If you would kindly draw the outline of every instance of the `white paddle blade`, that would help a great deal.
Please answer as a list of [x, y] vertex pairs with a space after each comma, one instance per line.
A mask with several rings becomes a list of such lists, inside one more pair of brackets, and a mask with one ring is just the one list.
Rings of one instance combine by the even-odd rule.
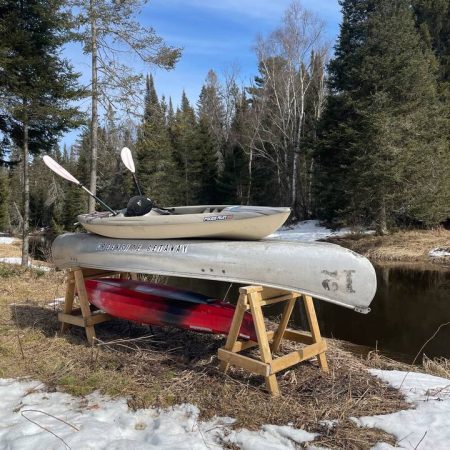
[[43, 158], [44, 163], [54, 172], [65, 179], [74, 183], [78, 185], [82, 184], [73, 176], [53, 159], [50, 156], [46, 155]]
[[132, 155], [130, 149], [126, 147], [123, 147], [121, 151], [121, 157], [122, 161], [127, 168], [127, 169], [133, 173], [135, 173], [135, 167]]

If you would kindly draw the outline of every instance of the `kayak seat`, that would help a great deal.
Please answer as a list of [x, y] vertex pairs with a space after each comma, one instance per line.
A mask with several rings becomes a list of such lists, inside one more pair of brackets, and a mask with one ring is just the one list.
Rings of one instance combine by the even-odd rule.
[[144, 215], [147, 216], [165, 215], [169, 215], [173, 214], [169, 211], [164, 209], [156, 208], [158, 207], [153, 207], [151, 211]]

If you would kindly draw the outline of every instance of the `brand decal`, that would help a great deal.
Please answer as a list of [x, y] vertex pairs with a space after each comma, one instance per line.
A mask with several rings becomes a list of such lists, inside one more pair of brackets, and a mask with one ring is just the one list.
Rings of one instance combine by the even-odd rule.
[[233, 218], [233, 215], [232, 215], [226, 214], [228, 215], [220, 215], [208, 216], [204, 217], [203, 221], [206, 222], [213, 221], [217, 221], [228, 220]]
[[352, 294], [356, 292], [353, 288], [353, 275], [355, 272], [355, 270], [343, 270], [340, 275], [337, 270], [332, 272], [326, 270], [322, 270], [322, 274], [325, 274], [327, 277], [322, 280], [322, 286], [325, 290], [334, 292], [340, 289], [340, 284], [338, 283], [344, 284], [342, 279], [344, 274], [345, 280], [345, 286], [344, 288], [346, 292]]
[[96, 251], [100, 252], [139, 253], [187, 253], [189, 245], [187, 244], [127, 244], [113, 243], [105, 242], [101, 242], [96, 246]]

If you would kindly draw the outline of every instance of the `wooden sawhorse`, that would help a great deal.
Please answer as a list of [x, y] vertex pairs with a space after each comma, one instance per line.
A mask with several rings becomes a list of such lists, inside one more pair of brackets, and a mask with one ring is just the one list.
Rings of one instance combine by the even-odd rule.
[[[276, 377], [276, 373], [301, 362], [317, 356], [320, 369], [325, 372], [329, 372], [325, 353], [327, 349], [326, 342], [321, 336], [312, 298], [306, 295], [258, 286], [247, 286], [239, 289], [240, 294], [231, 326], [225, 346], [217, 351], [220, 362], [220, 369], [226, 372], [230, 364], [240, 367], [248, 371], [265, 377], [266, 385], [271, 395], [276, 396], [280, 394]], [[310, 333], [295, 330], [287, 329], [287, 325], [291, 316], [295, 304], [299, 297], [303, 298], [310, 329]], [[278, 328], [274, 331], [266, 331], [262, 307], [280, 302], [286, 302]], [[257, 338], [257, 342], [251, 340], [245, 341], [237, 339], [244, 315], [247, 310], [251, 310]], [[307, 344], [305, 347], [276, 358], [273, 356], [279, 349], [283, 339]], [[243, 350], [259, 346], [260, 360], [239, 354]]]
[[[85, 280], [91, 278], [103, 277], [116, 275], [120, 275], [121, 278], [126, 278], [137, 279], [137, 275], [133, 273], [107, 271], [103, 270], [79, 268], [69, 270], [66, 280], [66, 291], [63, 312], [58, 313], [58, 319], [61, 323], [61, 334], [64, 334], [71, 325], [73, 325], [85, 328], [86, 336], [89, 344], [94, 345], [96, 336], [94, 325], [100, 323], [111, 320], [113, 317], [106, 313], [97, 310], [93, 310], [89, 302], [85, 285]], [[78, 297], [79, 308], [73, 308], [75, 296]]]

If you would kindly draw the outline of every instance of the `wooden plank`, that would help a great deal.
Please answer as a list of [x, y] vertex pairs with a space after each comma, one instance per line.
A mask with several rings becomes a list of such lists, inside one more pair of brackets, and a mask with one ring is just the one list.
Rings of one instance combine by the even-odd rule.
[[[315, 342], [319, 342], [323, 341], [318, 323], [313, 301], [312, 297], [303, 294], [303, 298], [307, 315], [307, 317], [313, 339]], [[325, 353], [324, 352], [318, 355], [319, 366], [323, 372], [328, 372], [328, 365]]]
[[252, 293], [259, 292], [261, 292], [265, 289], [261, 286], [247, 286], [239, 288], [239, 293], [244, 295], [246, 296]]
[[[66, 278], [66, 289], [64, 305], [64, 310], [63, 308], [64, 313], [69, 314], [72, 312], [75, 292], [75, 282], [73, 272], [69, 271]], [[70, 324], [66, 322], [62, 322], [60, 331], [62, 335], [70, 326]]]
[[305, 331], [286, 329], [284, 333], [284, 338], [293, 341], [306, 344], [310, 344], [314, 343], [313, 336], [312, 338], [311, 333]]
[[[76, 288], [78, 293], [78, 297], [82, 313], [82, 315], [85, 320], [91, 316], [91, 312], [89, 304], [88, 297], [85, 284], [82, 270], [75, 270], [74, 273]], [[85, 329], [88, 342], [90, 345], [94, 345], [95, 334], [95, 330], [93, 325], [85, 325]]]
[[280, 392], [278, 383], [275, 374], [272, 374], [265, 378], [266, 386], [272, 397], [276, 397], [280, 395]]
[[[101, 273], [98, 273], [85, 276], [83, 274], [83, 276], [85, 280], [95, 278], [107, 277], [112, 276], [119, 274], [119, 272], [115, 271], [101, 271]], [[83, 273], [85, 270], [87, 269], [83, 269]]]
[[249, 357], [242, 355], [220, 348], [218, 351], [218, 356], [219, 360], [220, 360], [228, 365], [231, 364], [242, 368], [253, 373], [267, 377], [270, 375], [270, 366], [267, 364]]
[[112, 320], [114, 317], [108, 314], [103, 312], [99, 312], [99, 313], [92, 314], [91, 316], [86, 318], [85, 320], [85, 324], [86, 326], [93, 325], [104, 322]]
[[[247, 309], [245, 302], [246, 293], [241, 293], [239, 297], [237, 305], [235, 310], [230, 328], [224, 348], [226, 350], [231, 351], [236, 343], [239, 335], [240, 330], [244, 315]], [[228, 370], [229, 365], [226, 361], [222, 361], [219, 365], [219, 369], [224, 372]]]
[[253, 340], [243, 341], [238, 341], [240, 340], [236, 341], [232, 348], [229, 350], [236, 353], [250, 348], [254, 347], [258, 345], [258, 342], [252, 341]]
[[[261, 355], [261, 358], [264, 363], [269, 364], [272, 362], [272, 356], [269, 344], [260, 302], [262, 300], [260, 292], [256, 291], [249, 294], [249, 301], [253, 318]], [[275, 375], [266, 376], [266, 385], [271, 395], [275, 396], [279, 395], [279, 387]]]
[[286, 295], [290, 296], [287, 298], [298, 298], [301, 294], [288, 291], [276, 288], [264, 287], [262, 292], [261, 295], [262, 300], [266, 300], [272, 298]]
[[291, 294], [285, 294], [287, 295], [282, 295], [277, 297], [273, 297], [265, 300], [260, 301], [260, 305], [263, 306], [275, 304], [280, 302], [292, 299], [296, 299], [298, 297], [296, 297]]
[[271, 350], [269, 344], [263, 315], [261, 307], [259, 303], [261, 299], [259, 292], [252, 292], [249, 296], [249, 301], [253, 318], [256, 333], [259, 345], [261, 354], [261, 358], [263, 362], [268, 363], [272, 360]]
[[[231, 351], [235, 352], [239, 352], [252, 347], [259, 345], [258, 342], [252, 341], [253, 340], [243, 341], [239, 341], [238, 339], [231, 350]], [[267, 334], [268, 341], [270, 342], [273, 337], [274, 333], [274, 331], [268, 331]]]
[[296, 298], [291, 298], [285, 305], [280, 322], [276, 331], [273, 338], [272, 348], [272, 352], [278, 352], [280, 345], [292, 313], [294, 306], [295, 306]]
[[74, 315], [61, 312], [59, 312], [58, 315], [58, 320], [64, 323], [68, 323], [69, 324], [78, 326], [83, 327], [85, 326], [85, 322], [83, 317], [80, 315]]
[[326, 343], [323, 341], [318, 343], [312, 344], [308, 346], [297, 351], [292, 352], [286, 355], [280, 357], [272, 361], [270, 365], [271, 367], [271, 373], [276, 373], [287, 368], [318, 355], [323, 352], [327, 349]]

